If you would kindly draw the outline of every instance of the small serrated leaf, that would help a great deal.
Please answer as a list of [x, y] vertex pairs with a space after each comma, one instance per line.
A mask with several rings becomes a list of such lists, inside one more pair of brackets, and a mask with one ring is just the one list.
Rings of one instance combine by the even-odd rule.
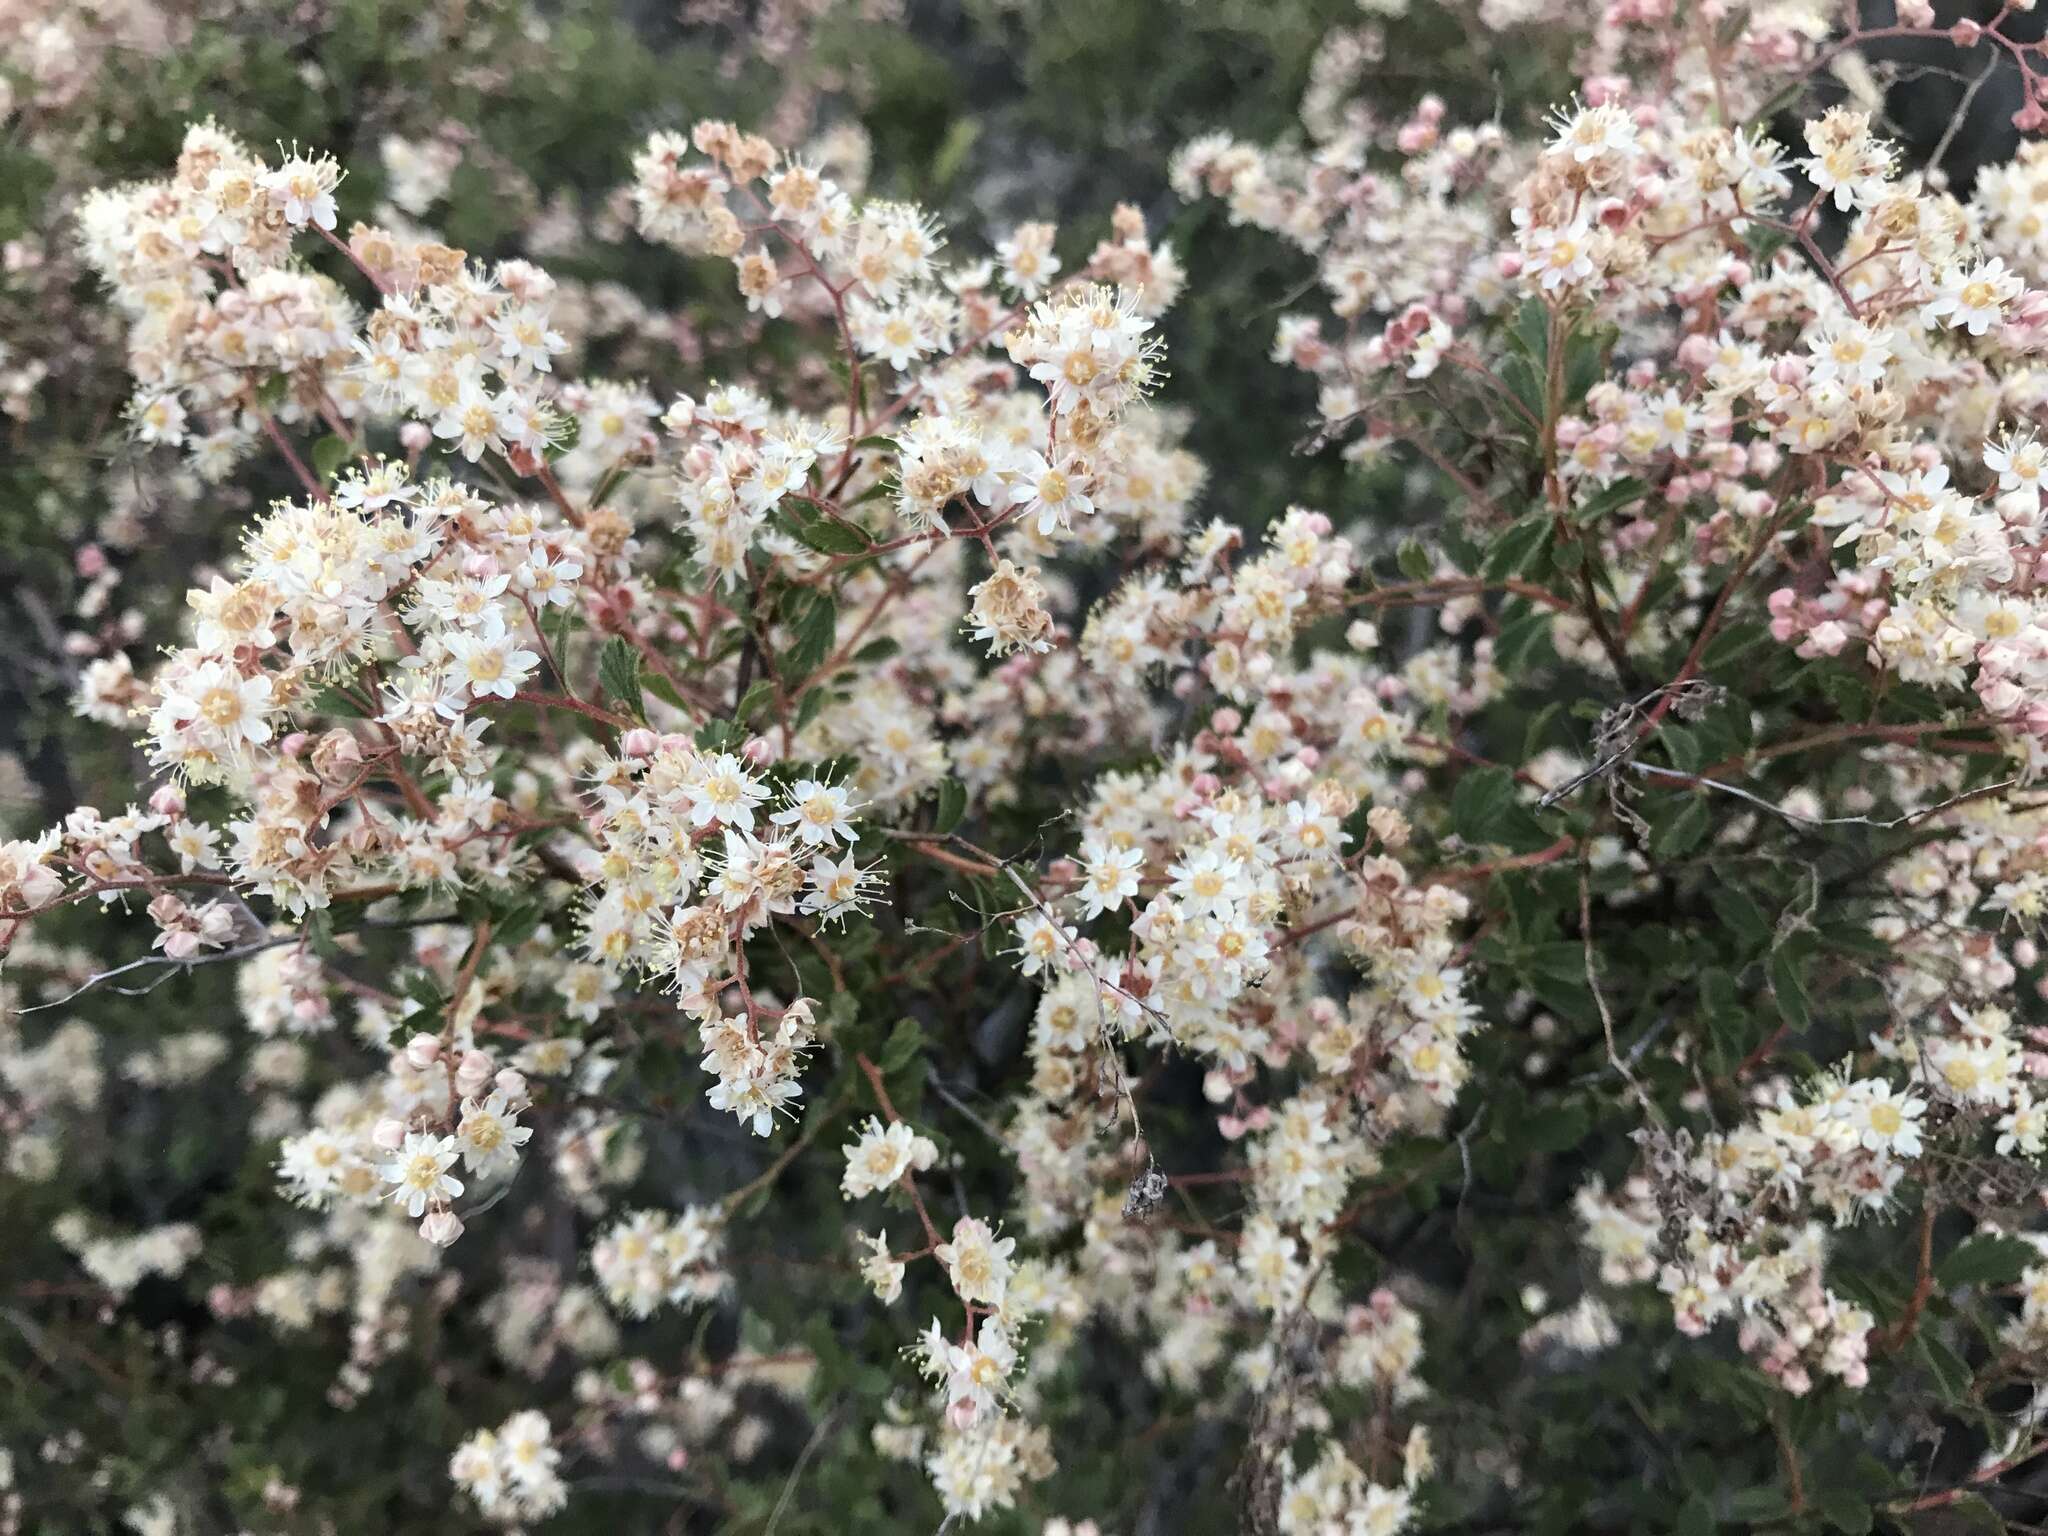
[[819, 593], [793, 623], [794, 638], [783, 658], [783, 676], [805, 678], [819, 667], [830, 652], [836, 634], [837, 606], [830, 594]]
[[967, 807], [968, 795], [965, 786], [958, 779], [948, 779], [941, 782], [939, 788], [938, 803], [934, 821], [934, 830], [943, 833], [950, 833], [961, 823]]
[[624, 638], [615, 635], [608, 639], [599, 656], [599, 681], [604, 694], [636, 718], [645, 719], [640, 655]]

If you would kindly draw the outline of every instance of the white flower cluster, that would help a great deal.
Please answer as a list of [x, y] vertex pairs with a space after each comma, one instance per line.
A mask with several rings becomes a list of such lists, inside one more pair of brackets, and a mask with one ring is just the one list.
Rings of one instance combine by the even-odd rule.
[[542, 1519], [566, 1507], [568, 1490], [557, 1470], [561, 1457], [546, 1415], [530, 1408], [509, 1416], [496, 1430], [479, 1429], [461, 1444], [449, 1461], [449, 1476], [475, 1503], [484, 1517], [511, 1525]]
[[625, 1217], [600, 1236], [591, 1249], [591, 1264], [604, 1294], [614, 1307], [634, 1317], [646, 1317], [663, 1304], [700, 1303], [714, 1298], [726, 1287], [727, 1277], [719, 1266], [723, 1243], [722, 1220], [713, 1212], [690, 1206], [677, 1216], [646, 1209]]
[[451, 1171], [459, 1163], [474, 1179], [503, 1180], [516, 1170], [533, 1129], [517, 1119], [529, 1105], [525, 1076], [471, 1043], [458, 1051], [445, 1049], [441, 1036], [421, 1033], [390, 1054], [384, 1077], [352, 1090], [332, 1092], [321, 1102], [312, 1127], [282, 1140], [278, 1165], [279, 1180], [293, 1201], [314, 1208], [389, 1200], [420, 1224], [420, 1235], [440, 1247], [454, 1243], [465, 1227], [452, 1207], [467, 1185]]

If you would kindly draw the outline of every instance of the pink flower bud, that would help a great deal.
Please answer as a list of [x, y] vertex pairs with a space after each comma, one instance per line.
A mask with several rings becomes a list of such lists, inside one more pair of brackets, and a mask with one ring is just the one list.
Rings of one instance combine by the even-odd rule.
[[653, 756], [660, 743], [660, 738], [650, 729], [643, 727], [635, 727], [624, 733], [621, 745], [623, 755], [629, 758], [643, 759]]
[[410, 454], [419, 454], [432, 444], [433, 438], [431, 428], [425, 423], [417, 421], [406, 421], [399, 429], [399, 440], [404, 449]]
[[420, 1235], [429, 1242], [440, 1247], [450, 1246], [460, 1237], [465, 1226], [452, 1210], [441, 1209], [430, 1212], [423, 1219], [420, 1226]]
[[89, 580], [101, 576], [108, 568], [108, 560], [103, 550], [97, 544], [86, 544], [77, 551], [75, 557], [75, 568], [80, 576]]
[[404, 1053], [407, 1063], [416, 1070], [425, 1070], [440, 1059], [442, 1048], [441, 1042], [436, 1035], [420, 1033], [413, 1036], [406, 1044]]
[[505, 1095], [508, 1101], [516, 1104], [525, 1102], [528, 1091], [528, 1082], [523, 1074], [513, 1068], [504, 1068], [497, 1073], [494, 1080], [497, 1090]]
[[472, 1050], [466, 1053], [459, 1064], [455, 1078], [457, 1091], [465, 1096], [472, 1096], [480, 1092], [492, 1080], [495, 1064], [490, 1056], [484, 1052]]
[[404, 1124], [396, 1118], [386, 1117], [375, 1122], [370, 1133], [371, 1142], [382, 1151], [395, 1151], [403, 1144], [406, 1132]]
[[149, 807], [153, 813], [175, 820], [184, 817], [186, 804], [183, 794], [174, 786], [166, 784], [156, 789], [149, 798]]

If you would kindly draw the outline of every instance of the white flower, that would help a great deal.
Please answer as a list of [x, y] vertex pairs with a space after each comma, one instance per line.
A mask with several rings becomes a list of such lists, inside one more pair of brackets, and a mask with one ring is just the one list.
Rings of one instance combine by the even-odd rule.
[[1106, 911], [1114, 910], [1139, 892], [1139, 869], [1143, 862], [1142, 850], [1136, 847], [1115, 847], [1091, 838], [1082, 847], [1083, 879], [1079, 892], [1087, 918], [1092, 920]]
[[978, 1218], [962, 1217], [956, 1223], [949, 1241], [938, 1246], [934, 1254], [946, 1268], [953, 1287], [963, 1301], [1001, 1306], [1011, 1270], [1010, 1255], [1016, 1246], [1013, 1238], [996, 1238], [992, 1229]]
[[754, 808], [767, 798], [767, 791], [747, 770], [746, 765], [732, 753], [721, 753], [703, 760], [684, 791], [691, 805], [690, 824], [700, 828], [715, 821], [729, 827], [750, 831], [754, 824]]
[[2048, 451], [2031, 433], [2007, 436], [1985, 445], [1982, 463], [1998, 475], [1998, 483], [2001, 493], [2023, 489], [2038, 491], [2042, 488], [2044, 468], [2048, 468]]
[[430, 1203], [439, 1203], [461, 1195], [464, 1184], [446, 1172], [459, 1156], [455, 1138], [408, 1132], [400, 1151], [383, 1166], [383, 1179], [393, 1187], [391, 1199], [405, 1207], [408, 1215], [417, 1218], [423, 1215]]
[[449, 630], [441, 638], [454, 666], [457, 683], [478, 698], [490, 696], [511, 700], [528, 676], [539, 666], [539, 654], [520, 647], [518, 641], [504, 631], [501, 623], [491, 623], [479, 631]]
[[869, 1252], [859, 1261], [862, 1277], [883, 1304], [890, 1304], [900, 1298], [906, 1265], [892, 1257], [885, 1232], [870, 1236], [863, 1234], [857, 1239]]
[[1594, 269], [1591, 253], [1592, 230], [1584, 224], [1575, 223], [1564, 228], [1538, 227], [1524, 241], [1525, 248], [1542, 288], [1547, 291], [1584, 281], [1592, 276]]
[[857, 1142], [845, 1146], [846, 1165], [842, 1178], [842, 1196], [848, 1199], [860, 1198], [895, 1186], [909, 1171], [928, 1169], [937, 1157], [937, 1146], [901, 1120], [884, 1127], [879, 1119], [870, 1116]]
[[949, 1420], [960, 1428], [991, 1410], [1017, 1360], [1016, 1348], [996, 1318], [986, 1318], [973, 1342], [945, 1345], [945, 1370]]
[[1965, 327], [1971, 336], [1980, 336], [2002, 320], [2005, 306], [2020, 295], [2025, 285], [2017, 274], [2007, 271], [2001, 258], [1993, 257], [1967, 270], [1957, 267], [1944, 272], [1935, 298], [1921, 308], [1922, 321], [1931, 326], [1940, 321], [1950, 328]]
[[1035, 515], [1038, 534], [1047, 537], [1071, 528], [1075, 517], [1093, 512], [1094, 501], [1083, 491], [1089, 480], [1089, 471], [1078, 459], [1068, 459], [1056, 465], [1037, 452], [1022, 455], [1014, 465], [1010, 497], [1012, 505], [1022, 505], [1027, 520]]
[[842, 842], [851, 843], [857, 838], [851, 827], [848, 790], [843, 786], [829, 785], [807, 778], [796, 781], [787, 792], [787, 807], [769, 816], [771, 823], [792, 827], [798, 839], [808, 846], [833, 847]]
[[1076, 937], [1073, 929], [1055, 925], [1040, 913], [1033, 911], [1021, 917], [1017, 923], [1021, 975], [1028, 978], [1053, 965], [1061, 956], [1064, 949], [1073, 943]]
[[515, 1113], [502, 1092], [494, 1092], [481, 1102], [473, 1098], [464, 1101], [456, 1134], [465, 1164], [470, 1170], [482, 1173], [516, 1165], [519, 1150], [533, 1136], [532, 1128], [516, 1123]]
[[244, 677], [225, 662], [207, 661], [174, 686], [161, 708], [173, 723], [233, 750], [243, 744], [266, 744], [274, 734], [265, 717], [272, 700], [272, 682], [266, 674]]
[[1924, 1100], [1902, 1094], [1895, 1097], [1891, 1084], [1871, 1079], [1857, 1084], [1852, 1108], [1853, 1120], [1860, 1145], [1870, 1151], [1884, 1151], [1902, 1157], [1915, 1157], [1921, 1150], [1919, 1119], [1926, 1107]]

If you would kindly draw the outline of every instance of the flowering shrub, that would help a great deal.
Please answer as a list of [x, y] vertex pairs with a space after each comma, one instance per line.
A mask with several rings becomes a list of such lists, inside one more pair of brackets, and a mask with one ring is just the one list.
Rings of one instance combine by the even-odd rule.
[[[1310, 1535], [1440, 1529], [1985, 1528], [2047, 1447], [2036, 1380], [2048, 1339], [2039, 924], [2048, 903], [2048, 616], [2042, 609], [2048, 166], [2029, 139], [1962, 194], [1886, 130], [1870, 50], [1899, 41], [1990, 59], [2020, 85], [2019, 132], [2048, 126], [2041, 54], [2016, 10], [1946, 25], [1920, 4], [1875, 29], [1797, 3], [1758, 11], [1620, 4], [1581, 24], [1580, 92], [1531, 127], [1375, 110], [1376, 26], [1330, 35], [1291, 140], [1266, 149], [1210, 133], [1175, 155], [1175, 191], [1302, 254], [1316, 282], [1272, 293], [1272, 363], [1314, 383], [1304, 443], [1352, 466], [1345, 507], [1220, 507], [1163, 338], [1203, 265], [1125, 203], [1076, 241], [1045, 220], [970, 232], [868, 190], [848, 138], [785, 144], [712, 118], [645, 137], [615, 201], [653, 257], [730, 285], [754, 353], [672, 390], [592, 363], [588, 318], [542, 259], [475, 257], [420, 220], [448, 184], [445, 148], [399, 140], [382, 154], [392, 209], [359, 209], [339, 159], [200, 120], [151, 176], [84, 195], [71, 234], [107, 305], [138, 460], [212, 498], [282, 476], [223, 564], [194, 576], [179, 644], [153, 657], [117, 628], [88, 643], [74, 708], [132, 750], [133, 790], [0, 846], [7, 1200], [47, 1262], [6, 1309], [26, 1384], [97, 1416], [131, 1373], [227, 1408], [195, 1471], [61, 1422], [2, 1462], [10, 1529], [117, 1489], [130, 1528], [328, 1530], [425, 1521], [591, 1529], [660, 1508], [677, 1528], [1156, 1529], [1168, 1494], [1127, 1476], [1140, 1455], [1217, 1496], [1187, 1526]], [[150, 1120], [107, 1114], [109, 1064], [88, 1010], [140, 997], [148, 1044], [117, 1066], [142, 1103], [235, 1070], [256, 1207], [102, 1199], [92, 1171]], [[396, 1407], [397, 1486], [365, 1495], [320, 1442]], [[161, 1006], [232, 966], [237, 1021], [194, 1030]], [[1474, 24], [1513, 40], [1532, 8], [1489, 2]]]

